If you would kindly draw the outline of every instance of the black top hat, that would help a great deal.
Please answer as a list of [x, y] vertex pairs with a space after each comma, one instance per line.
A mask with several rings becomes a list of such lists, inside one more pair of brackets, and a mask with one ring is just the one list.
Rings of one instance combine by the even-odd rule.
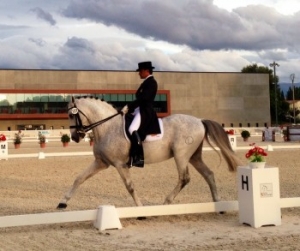
[[142, 62], [138, 63], [138, 69], [135, 71], [138, 71], [144, 69], [152, 69], [156, 68], [152, 66], [152, 62], [150, 61], [145, 61], [147, 62]]

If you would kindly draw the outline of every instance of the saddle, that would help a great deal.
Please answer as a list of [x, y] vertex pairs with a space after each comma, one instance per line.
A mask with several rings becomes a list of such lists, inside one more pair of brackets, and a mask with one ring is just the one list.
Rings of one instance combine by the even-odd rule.
[[[141, 141], [137, 132], [133, 132], [133, 135], [130, 135], [129, 130], [129, 128], [134, 117], [132, 114], [126, 114], [126, 116], [123, 116], [124, 123], [123, 124], [124, 134], [126, 139], [131, 142], [130, 155], [130, 159], [128, 163], [126, 164], [130, 167], [132, 166], [143, 167], [144, 165], [144, 156], [143, 145]], [[163, 124], [161, 119], [158, 119], [159, 124], [160, 128], [160, 134], [156, 134], [146, 135], [145, 140], [142, 142], [146, 142], [158, 140], [162, 138], [163, 134]], [[138, 144], [134, 138], [134, 137], [138, 137], [137, 138], [140, 143]]]
[[[128, 114], [128, 113], [124, 116], [123, 117], [123, 128], [125, 137], [129, 142], [131, 136], [129, 132], [129, 128], [134, 117], [132, 114]], [[163, 127], [163, 123], [161, 118], [158, 118], [159, 125], [161, 133], [159, 134], [152, 134], [146, 135], [146, 137], [144, 141], [142, 142], [149, 142], [158, 140], [162, 139], [164, 132]]]

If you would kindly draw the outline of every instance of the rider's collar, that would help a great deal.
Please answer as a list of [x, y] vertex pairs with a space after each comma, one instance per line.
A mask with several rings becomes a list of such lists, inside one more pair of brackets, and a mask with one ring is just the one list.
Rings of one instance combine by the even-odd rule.
[[151, 74], [147, 76], [144, 80], [148, 79], [149, 77], [153, 77], [153, 75]]

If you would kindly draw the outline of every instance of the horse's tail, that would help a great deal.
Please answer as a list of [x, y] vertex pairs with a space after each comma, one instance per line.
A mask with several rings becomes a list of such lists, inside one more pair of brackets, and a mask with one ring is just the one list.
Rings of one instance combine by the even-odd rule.
[[221, 125], [214, 121], [208, 120], [201, 120], [205, 128], [205, 138], [209, 145], [215, 150], [216, 150], [209, 140], [210, 139], [213, 141], [220, 150], [222, 155], [226, 161], [228, 165], [229, 171], [233, 172], [237, 170], [237, 166], [241, 165], [241, 162], [235, 154], [235, 153], [232, 148], [227, 134]]

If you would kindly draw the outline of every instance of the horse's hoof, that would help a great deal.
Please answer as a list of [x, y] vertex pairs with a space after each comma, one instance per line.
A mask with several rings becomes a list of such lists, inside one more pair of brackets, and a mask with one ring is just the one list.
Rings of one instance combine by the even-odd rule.
[[225, 214], [227, 212], [223, 211], [220, 211], [219, 214]]
[[57, 209], [63, 209], [67, 208], [67, 204], [65, 203], [59, 203], [57, 207]]
[[144, 217], [137, 217], [137, 220], [146, 220], [148, 218]]

